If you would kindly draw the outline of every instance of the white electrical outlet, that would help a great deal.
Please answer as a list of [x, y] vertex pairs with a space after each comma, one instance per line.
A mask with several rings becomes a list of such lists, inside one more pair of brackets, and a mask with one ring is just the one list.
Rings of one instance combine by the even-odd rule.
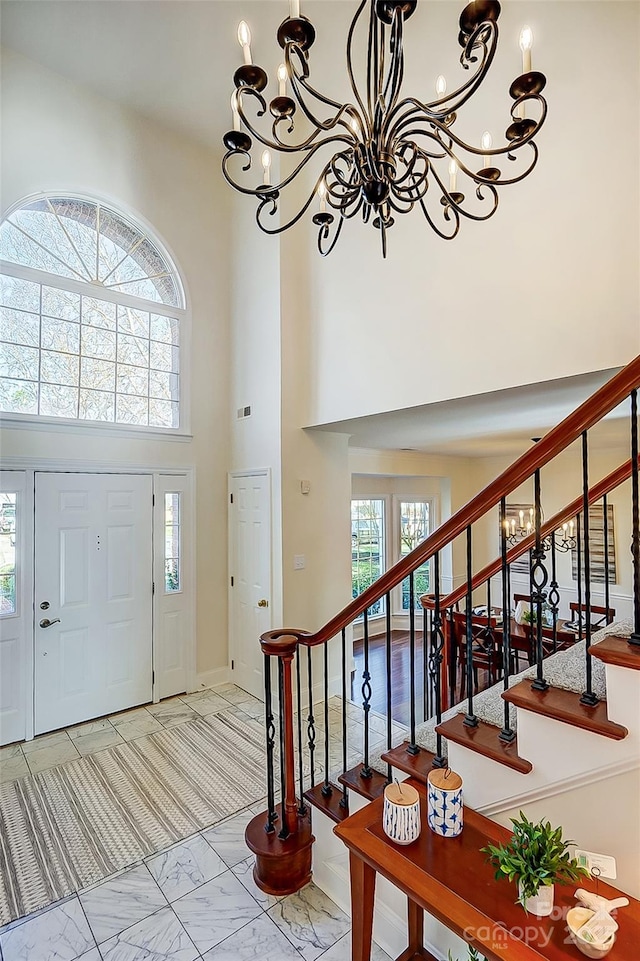
[[592, 874], [595, 867], [599, 872], [599, 877], [611, 879], [616, 879], [617, 875], [616, 870], [616, 861], [614, 857], [582, 850], [576, 850], [575, 857], [581, 866], [585, 868]]
[[298, 555], [294, 555], [294, 570], [301, 570], [305, 568], [305, 554], [300, 554]]

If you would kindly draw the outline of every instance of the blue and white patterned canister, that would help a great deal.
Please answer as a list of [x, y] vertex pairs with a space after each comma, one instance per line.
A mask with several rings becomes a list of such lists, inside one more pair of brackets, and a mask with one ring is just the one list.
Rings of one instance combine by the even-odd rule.
[[383, 822], [383, 829], [389, 838], [397, 844], [406, 845], [411, 843], [419, 837], [421, 828], [420, 819], [420, 805], [418, 791], [409, 784], [396, 782], [386, 786], [384, 793]]
[[444, 837], [457, 837], [463, 830], [463, 802], [462, 779], [458, 774], [448, 769], [432, 769], [429, 773], [427, 781], [427, 821], [430, 828], [437, 834]]

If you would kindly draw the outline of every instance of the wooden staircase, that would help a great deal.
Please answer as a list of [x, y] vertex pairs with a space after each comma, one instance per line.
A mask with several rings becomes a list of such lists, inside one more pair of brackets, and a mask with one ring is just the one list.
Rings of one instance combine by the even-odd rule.
[[[269, 796], [268, 812], [255, 818], [247, 828], [247, 843], [256, 856], [255, 880], [266, 892], [280, 894], [300, 888], [310, 877], [313, 838], [308, 810], [313, 809], [317, 824], [343, 822], [353, 809], [379, 797], [391, 777], [410, 777], [424, 784], [431, 769], [448, 763], [464, 775], [466, 803], [481, 808], [531, 793], [541, 797], [553, 788], [547, 763], [554, 750], [565, 751], [567, 777], [576, 780], [588, 773], [591, 757], [604, 764], [603, 743], [626, 763], [640, 733], [634, 726], [629, 740], [629, 723], [592, 690], [590, 658], [601, 660], [606, 670], [636, 673], [640, 666], [640, 526], [638, 512], [637, 390], [640, 385], [640, 356], [525, 454], [507, 470], [315, 634], [293, 629], [268, 632], [260, 639], [266, 666], [267, 687], [265, 691]], [[502, 577], [502, 623], [509, 625], [508, 565], [526, 550], [532, 553], [532, 595], [539, 618], [548, 575], [537, 586], [546, 553], [542, 542], [577, 513], [587, 518], [587, 508], [631, 476], [633, 490], [634, 544], [634, 623], [631, 637], [610, 637], [592, 646], [589, 622], [590, 584], [584, 575], [587, 612], [585, 633], [586, 695], [545, 686], [542, 629], [537, 629], [537, 680], [510, 684], [509, 629], [505, 631], [504, 674], [504, 723], [502, 728], [475, 715], [472, 670], [474, 642], [471, 630], [473, 593], [491, 578]], [[387, 696], [387, 748], [374, 765], [369, 750], [371, 683], [367, 657], [369, 609], [385, 600], [389, 612], [391, 589], [409, 577], [411, 665], [415, 664], [415, 616], [413, 605], [413, 572], [432, 557], [435, 565], [435, 594], [425, 599], [421, 637], [435, 703], [435, 752], [420, 745], [416, 739], [415, 691], [412, 687], [410, 733], [403, 743], [392, 745], [390, 692]], [[540, 503], [540, 469], [579, 437], [585, 451], [587, 430], [631, 394], [632, 398], [632, 459], [591, 487], [585, 483], [581, 496], [543, 524]], [[334, 775], [329, 764], [328, 704], [330, 693], [339, 690], [329, 678], [329, 645], [342, 654], [343, 751], [346, 762], [347, 706], [347, 631], [357, 617], [363, 618], [365, 652], [362, 679], [364, 746], [360, 762]], [[507, 550], [504, 534], [502, 556], [474, 576], [470, 560], [473, 523], [498, 506], [504, 518], [506, 496], [530, 476], [536, 477], [536, 520], [534, 532]], [[451, 679], [447, 614], [464, 598], [467, 610], [467, 704], [446, 714]], [[445, 597], [438, 593], [440, 553], [458, 537], [467, 537], [467, 583]], [[317, 671], [320, 658], [311, 657], [314, 646], [323, 652], [322, 687], [325, 713], [324, 754], [318, 738], [312, 669]], [[574, 738], [591, 738], [585, 764], [566, 742], [569, 729]], [[543, 730], [549, 748], [534, 741], [532, 722], [554, 726]], [[284, 806], [275, 806], [273, 784], [279, 768]], [[271, 659], [278, 661], [277, 707], [273, 705]], [[303, 721], [305, 696], [308, 702], [306, 722], [309, 753], [305, 755]], [[293, 698], [299, 706], [297, 739], [294, 734]], [[514, 707], [518, 718], [517, 733], [509, 725]], [[387, 616], [387, 644], [391, 644], [391, 619]]]

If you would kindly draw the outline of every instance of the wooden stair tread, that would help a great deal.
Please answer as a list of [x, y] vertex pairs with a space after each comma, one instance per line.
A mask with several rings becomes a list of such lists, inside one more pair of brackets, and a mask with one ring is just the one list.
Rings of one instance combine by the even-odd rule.
[[608, 719], [606, 701], [600, 701], [593, 707], [580, 703], [580, 694], [551, 686], [545, 691], [532, 690], [530, 679], [521, 682], [502, 694], [504, 699], [518, 707], [603, 736], [618, 740], [624, 739], [628, 733], [627, 728]]
[[640, 645], [630, 644], [628, 638], [609, 635], [598, 643], [589, 647], [589, 653], [603, 662], [616, 665], [635, 670], [640, 670]]
[[332, 791], [330, 795], [325, 796], [322, 792], [324, 785], [324, 781], [307, 790], [304, 794], [305, 800], [314, 807], [329, 817], [334, 823], [339, 823], [349, 816], [349, 812], [348, 805], [345, 807], [340, 806], [340, 802], [343, 798], [343, 793], [341, 788], [334, 784], [330, 784]]
[[475, 727], [471, 727], [464, 724], [465, 715], [461, 713], [442, 723], [436, 727], [436, 732], [442, 734], [445, 738], [491, 759], [524, 774], [529, 773], [533, 767], [531, 762], [519, 756], [517, 750], [517, 738], [510, 742], [505, 742], [499, 739], [500, 728], [482, 721]]
[[374, 800], [382, 794], [387, 783], [387, 777], [372, 769], [370, 778], [363, 778], [360, 773], [363, 769], [364, 765], [361, 763], [355, 767], [339, 776], [338, 781], [360, 795], [370, 800]]
[[407, 753], [409, 742], [405, 741], [401, 744], [382, 754], [382, 761], [401, 771], [425, 784], [429, 772], [432, 768], [435, 754], [421, 747], [419, 753], [415, 755]]

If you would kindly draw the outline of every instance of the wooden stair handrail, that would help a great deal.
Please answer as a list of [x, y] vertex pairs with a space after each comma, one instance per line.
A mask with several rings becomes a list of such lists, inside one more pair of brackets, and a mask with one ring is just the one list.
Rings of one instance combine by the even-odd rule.
[[[448, 519], [419, 545], [374, 582], [315, 633], [294, 629], [280, 630], [274, 633], [295, 637], [304, 646], [313, 647], [327, 642], [431, 557], [442, 549], [501, 500], [566, 448], [627, 398], [633, 390], [640, 387], [640, 354], [621, 370], [482, 490]], [[261, 636], [261, 642], [268, 641], [273, 632], [267, 632]]]
[[[596, 502], [631, 477], [633, 460], [629, 459], [592, 487], [589, 491], [588, 499], [590, 505]], [[541, 526], [540, 534], [542, 539], [550, 535], [564, 523], [576, 516], [583, 508], [583, 499], [581, 495]], [[499, 556], [472, 577], [472, 590], [476, 589], [500, 571], [502, 562]], [[507, 565], [535, 546], [535, 531], [521, 540], [507, 552]], [[442, 610], [452, 607], [467, 594], [467, 584], [462, 584], [439, 602]], [[433, 604], [428, 595], [424, 595], [425, 601], [422, 606], [432, 610]], [[640, 454], [637, 461], [640, 467]]]

